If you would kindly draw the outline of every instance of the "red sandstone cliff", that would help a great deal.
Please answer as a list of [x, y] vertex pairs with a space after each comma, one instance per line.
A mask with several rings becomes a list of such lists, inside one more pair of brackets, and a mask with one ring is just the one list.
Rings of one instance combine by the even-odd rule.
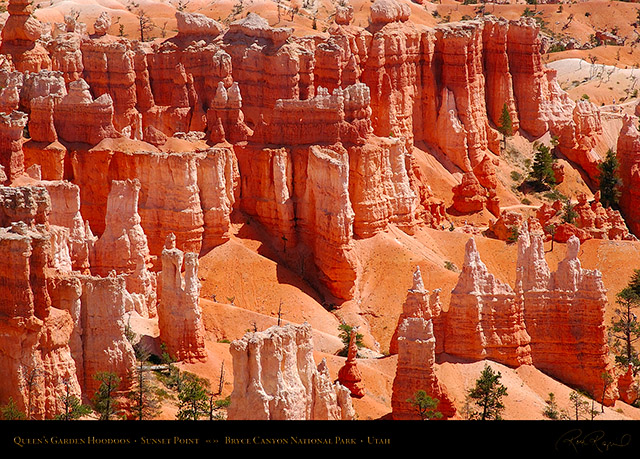
[[[485, 201], [482, 205], [498, 216], [499, 204], [487, 167], [488, 151], [497, 152], [497, 115], [505, 103], [523, 129], [537, 136], [549, 129], [569, 133], [560, 139], [562, 148], [590, 148], [597, 125], [597, 113], [578, 114], [540, 62], [539, 30], [533, 21], [476, 20], [429, 29], [408, 22], [410, 12], [403, 4], [382, 0], [371, 7], [371, 25], [364, 30], [340, 18], [328, 31], [330, 36], [313, 40], [292, 36], [292, 29], [270, 27], [266, 21], [253, 13], [225, 28], [215, 21], [196, 14], [177, 12], [178, 36], [156, 43], [135, 43], [108, 35], [107, 16], [98, 21], [99, 32], [89, 36], [73, 23], [50, 42], [49, 53], [68, 86], [68, 93], [54, 89], [39, 94], [28, 107], [30, 127], [36, 132], [27, 147], [29, 165], [40, 164], [44, 178], [61, 179], [73, 165], [73, 182], [80, 185], [84, 214], [98, 235], [103, 231], [106, 203], [105, 182], [139, 178], [142, 186], [139, 212], [152, 254], [159, 256], [166, 233], [176, 233], [179, 248], [197, 252], [224, 242], [234, 194], [229, 190], [238, 175], [232, 171], [233, 154], [223, 161], [224, 180], [212, 194], [198, 184], [210, 168], [199, 166], [196, 176], [190, 171], [169, 204], [169, 192], [155, 197], [145, 179], [147, 170], [160, 157], [138, 151], [126, 154], [97, 146], [102, 140], [119, 136], [146, 140], [169, 152], [172, 136], [182, 134], [232, 144], [239, 163], [241, 201], [236, 206], [259, 219], [269, 232], [292, 248], [302, 240], [325, 279], [323, 285], [340, 298], [349, 298], [354, 294], [356, 266], [346, 253], [349, 238], [334, 244], [331, 253], [317, 251], [318, 241], [334, 239], [330, 228], [312, 228], [317, 234], [309, 234], [293, 203], [312, 197], [296, 178], [305, 167], [311, 144], [347, 149], [349, 169], [349, 204], [354, 214], [352, 228], [353, 237], [369, 237], [393, 223], [410, 232], [419, 219], [434, 225], [442, 222], [441, 208], [424, 193], [427, 188], [410, 152], [414, 141], [425, 141], [444, 152], [462, 171], [474, 172], [487, 193], [468, 187], [456, 194], [456, 210], [469, 213], [480, 208], [469, 200]], [[11, 177], [21, 174], [21, 153], [16, 144], [4, 168]], [[283, 149], [277, 156], [277, 168], [262, 162], [275, 147]], [[170, 210], [193, 213], [189, 222], [178, 222]], [[153, 183], [169, 183], [162, 166], [152, 177]], [[66, 153], [64, 144], [86, 143], [91, 147]], [[533, 98], [523, 96], [531, 87], [535, 89]], [[289, 265], [300, 265], [300, 260], [289, 259]], [[259, 188], [251, 184], [260, 176]], [[171, 154], [168, 161], [181, 162]], [[341, 211], [350, 213], [345, 202]]]
[[[38, 42], [43, 26], [29, 15], [31, 6], [21, 0], [11, 0], [0, 49], [14, 60], [1, 72], [0, 163], [8, 183], [20, 178], [28, 167], [40, 168], [44, 190], [13, 188], [0, 194], [0, 223], [9, 245], [18, 244], [23, 252], [7, 248], [10, 269], [3, 271], [8, 284], [17, 286], [0, 305], [29, 318], [3, 323], [13, 338], [22, 332], [31, 344], [2, 356], [18, 375], [27, 371], [20, 359], [30, 353], [71, 376], [76, 365], [77, 392], [93, 390], [92, 373], [108, 366], [124, 376], [133, 363], [131, 348], [123, 336], [123, 316], [133, 311], [152, 317], [151, 306], [134, 306], [136, 293], [153, 297], [153, 283], [147, 268], [154, 256], [160, 273], [161, 335], [180, 358], [205, 358], [198, 302], [197, 257], [230, 238], [232, 210], [240, 210], [264, 228], [278, 257], [324, 294], [341, 300], [358, 299], [360, 261], [355, 250], [356, 240], [370, 238], [394, 224], [410, 234], [420, 224], [439, 226], [445, 220], [443, 204], [435, 200], [411, 150], [415, 141], [441, 152], [466, 175], [454, 196], [454, 210], [471, 213], [484, 207], [499, 216], [496, 170], [499, 139], [496, 129], [505, 104], [517, 129], [533, 136], [558, 135], [560, 151], [594, 178], [598, 159], [594, 147], [603, 127], [597, 107], [585, 102], [573, 103], [559, 87], [552, 72], [542, 65], [539, 28], [533, 20], [506, 21], [489, 18], [428, 28], [410, 23], [408, 5], [392, 0], [378, 0], [371, 5], [369, 27], [353, 26], [353, 10], [341, 6], [326, 36], [297, 37], [291, 28], [273, 27], [253, 13], [227, 27], [200, 14], [176, 13], [178, 35], [150, 44], [109, 36], [110, 17], [101, 14], [91, 35], [70, 16], [62, 27], [55, 25], [45, 50]], [[435, 348], [466, 358], [490, 358], [515, 366], [530, 360], [552, 375], [596, 393], [597, 372], [606, 368], [602, 331], [603, 288], [597, 274], [582, 270], [573, 251], [553, 275], [546, 265], [541, 242], [532, 238], [531, 246], [521, 247], [516, 292], [493, 278], [471, 247], [448, 313], [441, 317], [434, 297], [428, 313], [403, 312], [397, 332], [399, 367], [395, 412], [402, 418], [402, 399], [418, 380], [451, 404], [432, 378]], [[314, 373], [316, 409], [295, 411], [305, 418], [341, 418], [349, 411], [343, 388], [332, 386], [325, 366]], [[633, 232], [637, 130], [625, 119], [618, 146], [624, 185], [622, 209]], [[580, 199], [580, 226], [591, 237], [626, 238], [620, 216]], [[557, 330], [547, 336], [533, 326], [528, 347], [522, 323], [522, 308], [526, 317]], [[572, 304], [583, 326], [567, 346], [559, 346], [577, 323], [558, 306]], [[49, 395], [37, 397], [37, 416], [51, 416], [57, 409]], [[429, 302], [417, 283], [405, 305]], [[85, 218], [99, 237], [90, 267], [87, 258], [94, 239]], [[14, 377], [4, 393], [24, 398]], [[175, 233], [177, 249], [162, 250], [167, 234]], [[115, 303], [116, 315], [107, 317], [99, 302]], [[182, 251], [189, 253], [185, 279], [181, 276]], [[60, 393], [62, 380], [55, 376], [46, 383]], [[583, 371], [570, 376], [560, 365], [570, 365]], [[575, 243], [568, 228], [564, 233], [573, 250]], [[100, 277], [78, 276], [89, 268]], [[495, 300], [501, 306], [484, 315]], [[26, 125], [32, 139], [21, 138]], [[91, 332], [83, 344], [82, 327]]]
[[635, 240], [635, 236], [631, 234], [619, 211], [611, 208], [605, 208], [601, 203], [598, 191], [590, 203], [587, 195], [581, 192], [577, 197], [577, 203], [573, 204], [573, 209], [576, 213], [577, 217], [573, 225], [562, 221], [563, 205], [559, 200], [550, 205], [545, 203], [536, 211], [536, 217], [547, 233], [550, 225], [555, 227], [554, 241], [566, 243], [571, 236], [576, 236], [582, 242], [589, 239], [630, 240]]
[[[12, 397], [20, 409], [36, 419], [53, 417], [63, 411], [62, 398], [67, 392], [78, 397], [91, 397], [97, 388], [94, 374], [100, 371], [112, 371], [123, 379], [123, 391], [135, 360], [132, 346], [125, 336], [125, 312], [130, 299], [122, 277], [95, 278], [84, 276], [74, 269], [83, 267], [86, 262], [87, 241], [82, 239], [82, 220], [78, 213], [77, 188], [69, 184], [44, 182], [42, 187], [2, 188], [1, 212], [3, 219], [0, 234], [0, 250], [7, 261], [2, 275], [4, 292], [0, 295], [3, 312], [0, 325], [3, 329], [2, 357], [7, 374], [6, 383], [2, 385], [3, 397]], [[65, 235], [63, 242], [58, 239], [61, 229]], [[68, 260], [63, 262], [64, 246]]]
[[120, 151], [117, 143], [102, 142], [92, 149], [76, 151], [72, 161], [74, 173], [74, 182], [81, 186], [82, 212], [97, 235], [104, 231], [109, 183], [113, 180], [139, 179], [141, 187], [138, 208], [142, 227], [147, 238], [150, 252], [155, 256], [160, 256], [167, 234], [174, 233], [177, 239], [177, 246], [182, 250], [199, 253], [204, 245], [210, 248], [227, 239], [237, 177], [237, 167], [234, 154], [226, 149], [217, 148], [179, 153], [164, 153], [147, 143], [137, 142], [135, 150]]
[[637, 184], [640, 183], [640, 176], [638, 164], [640, 163], [640, 133], [637, 129], [637, 118], [629, 116], [623, 118], [623, 124], [617, 144], [617, 155], [620, 165], [619, 171], [622, 182], [622, 192], [620, 198], [620, 208], [622, 213], [625, 217], [627, 224], [630, 229], [636, 236], [640, 234], [640, 216], [638, 212], [640, 200], [639, 192]]
[[102, 235], [93, 245], [91, 261], [91, 272], [104, 278], [112, 272], [126, 277], [126, 288], [135, 303], [134, 310], [144, 317], [155, 316], [156, 306], [156, 278], [154, 273], [150, 272], [151, 260], [146, 236], [140, 224], [141, 219], [138, 213], [138, 205], [140, 186], [140, 181], [136, 180], [112, 181], [107, 206], [105, 229]]
[[5, 260], [3, 264], [0, 300], [2, 315], [0, 322], [0, 360], [2, 364], [2, 383], [0, 387], [0, 396], [4, 400], [12, 398], [20, 410], [33, 419], [50, 418], [62, 411], [61, 397], [66, 394], [67, 384], [72, 395], [81, 396], [81, 391], [76, 372], [76, 366], [71, 354], [69, 344], [73, 329], [72, 317], [67, 311], [53, 307], [47, 288], [46, 279], [50, 267], [51, 237], [42, 224], [32, 230], [24, 222], [16, 222], [9, 228], [0, 229], [0, 251]]
[[9, 16], [2, 30], [2, 43], [0, 47], [0, 54], [10, 54], [17, 70], [22, 71], [37, 72], [42, 69], [50, 67], [51, 61], [47, 52], [37, 41], [44, 32], [44, 25], [31, 15], [34, 9], [33, 4], [27, 0], [10, 0], [7, 6]]

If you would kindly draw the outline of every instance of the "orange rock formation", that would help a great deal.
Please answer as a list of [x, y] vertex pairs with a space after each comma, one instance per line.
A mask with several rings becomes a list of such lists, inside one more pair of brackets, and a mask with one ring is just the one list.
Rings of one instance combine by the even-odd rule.
[[506, 284], [501, 282], [492, 275], [481, 260], [473, 238], [466, 243], [464, 264], [455, 288], [452, 292], [449, 308], [443, 318], [444, 324], [444, 353], [472, 360], [488, 359], [514, 367], [531, 363], [530, 337], [527, 332], [524, 320], [524, 306], [521, 298]]
[[[240, 220], [263, 238], [263, 250], [310, 285], [318, 297], [362, 315], [361, 276], [368, 267], [361, 247], [390, 228], [414, 235], [422, 225], [439, 228], [447, 222], [444, 200], [430, 188], [434, 172], [445, 163], [450, 177], [463, 176], [453, 191], [453, 210], [468, 214], [485, 209], [500, 217], [500, 116], [505, 106], [522, 137], [557, 136], [559, 151], [597, 182], [598, 143], [607, 121], [598, 107], [586, 101], [573, 102], [542, 62], [540, 27], [532, 17], [508, 20], [489, 17], [428, 27], [411, 21], [409, 4], [396, 0], [373, 1], [366, 28], [355, 25], [358, 13], [350, 5], [340, 5], [326, 33], [301, 37], [290, 27], [274, 27], [253, 11], [227, 26], [199, 13], [176, 12], [176, 36], [150, 41], [133, 41], [109, 34], [117, 21], [106, 12], [95, 18], [92, 35], [72, 13], [50, 28], [34, 18], [27, 0], [10, 0], [0, 51], [0, 111], [0, 183], [12, 186], [0, 188], [0, 248], [7, 261], [0, 270], [1, 360], [9, 376], [0, 387], [0, 404], [10, 396], [37, 418], [51, 417], [58, 412], [58, 397], [69, 383], [74, 394], [88, 396], [95, 387], [94, 373], [113, 369], [124, 379], [135, 360], [123, 329], [126, 317], [136, 315], [154, 319], [156, 298], [160, 338], [175, 357], [187, 360], [207, 359], [199, 299], [198, 259], [229, 240]], [[542, 251], [542, 239], [524, 227], [520, 236], [517, 283], [513, 289], [489, 274], [472, 242], [468, 245], [463, 269], [448, 312], [441, 315], [438, 292], [428, 295], [418, 272], [390, 346], [399, 356], [393, 391], [393, 416], [402, 419], [415, 417], [406, 400], [421, 388], [439, 399], [446, 418], [455, 415], [453, 402], [434, 374], [435, 355], [445, 353], [468, 359], [493, 359], [511, 366], [530, 363], [557, 378], [598, 395], [600, 373], [609, 370], [603, 324], [605, 293], [599, 273], [582, 269], [577, 258], [578, 239], [633, 239], [619, 214], [579, 196], [577, 225], [557, 225], [555, 241], [567, 241], [569, 254], [551, 274]], [[229, 416], [236, 419], [352, 419], [350, 388], [355, 396], [362, 393], [352, 355], [341, 376], [350, 389], [331, 383], [326, 362], [317, 367], [312, 358], [310, 326], [275, 328], [234, 341], [235, 390]], [[623, 185], [621, 211], [633, 233], [639, 234], [637, 193], [639, 136], [633, 117], [624, 118], [617, 149]], [[500, 239], [523, 221], [508, 210], [492, 228]], [[558, 220], [559, 207], [543, 206], [538, 213], [543, 227]], [[32, 407], [22, 388], [35, 369], [39, 371]], [[609, 404], [616, 396], [614, 387], [604, 396]], [[418, 158], [416, 146], [430, 158]], [[17, 349], [17, 336], [27, 344]]]
[[403, 306], [403, 312], [400, 317], [394, 341], [397, 341], [398, 364], [392, 390], [392, 413], [393, 419], [419, 419], [416, 409], [411, 404], [409, 400], [414, 398], [417, 391], [423, 390], [431, 397], [439, 401], [436, 409], [446, 418], [454, 416], [456, 412], [454, 404], [445, 387], [441, 385], [435, 373], [436, 345], [437, 338], [434, 332], [434, 322], [441, 312], [436, 291], [433, 301], [424, 288], [420, 270], [416, 269], [413, 280], [413, 286], [408, 292], [407, 299]]
[[2, 364], [0, 394], [3, 400], [13, 399], [19, 409], [32, 419], [44, 419], [59, 413], [62, 408], [61, 397], [66, 394], [67, 386], [71, 395], [81, 396], [80, 384], [76, 372], [76, 363], [72, 357], [69, 344], [74, 326], [72, 318], [68, 311], [53, 306], [47, 287], [48, 270], [51, 266], [51, 236], [43, 223], [30, 228], [25, 222], [14, 222], [11, 227], [0, 229], [0, 251], [6, 262], [2, 264], [0, 302], [1, 311], [0, 328], [0, 360]]
[[361, 373], [358, 368], [356, 359], [358, 348], [356, 341], [357, 328], [355, 327], [351, 329], [347, 360], [344, 366], [340, 368], [338, 375], [338, 381], [349, 390], [352, 397], [360, 398], [366, 395]]
[[[197, 253], [184, 253], [175, 247], [175, 235], [169, 234], [162, 256], [162, 269], [159, 282], [160, 286], [158, 298], [158, 322], [160, 330], [160, 339], [167, 347], [167, 352], [174, 358], [178, 360], [204, 360], [206, 356], [204, 345], [204, 331], [201, 318], [201, 310], [199, 304], [200, 283], [197, 276], [198, 268]], [[183, 263], [185, 271], [184, 278], [181, 274]]]
[[569, 384], [586, 390], [598, 400], [602, 399], [610, 405], [618, 395], [615, 385], [608, 388], [606, 394], [602, 394], [602, 373], [612, 373], [612, 366], [609, 360], [607, 338], [604, 317], [607, 300], [600, 271], [583, 269], [577, 256], [581, 244], [577, 237], [569, 238], [566, 258], [559, 263], [557, 272], [551, 273], [544, 257], [543, 241], [540, 235], [530, 231], [526, 222], [521, 229], [518, 242], [517, 279], [516, 292], [523, 297], [526, 329], [531, 338], [531, 356], [534, 366]]
[[630, 116], [625, 116], [618, 140], [616, 153], [620, 164], [620, 176], [623, 185], [623, 189], [620, 198], [620, 207], [622, 212], [631, 231], [636, 235], [640, 234], [640, 217], [638, 213], [639, 198], [637, 185], [640, 181], [639, 169], [638, 165], [640, 161], [640, 133], [637, 128], [637, 119]]

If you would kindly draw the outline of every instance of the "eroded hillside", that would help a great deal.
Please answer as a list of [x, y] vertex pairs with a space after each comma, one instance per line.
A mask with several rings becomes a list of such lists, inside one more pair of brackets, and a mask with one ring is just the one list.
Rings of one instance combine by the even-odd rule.
[[[88, 403], [100, 385], [95, 374], [112, 371], [121, 381], [121, 394], [137, 386], [133, 376], [144, 366], [165, 394], [155, 418], [173, 419], [179, 414], [174, 369], [206, 378], [222, 417], [272, 419], [417, 418], [405, 400], [421, 388], [440, 400], [445, 419], [466, 418], [465, 396], [487, 362], [500, 371], [508, 390], [505, 419], [542, 419], [548, 393], [555, 393], [561, 409], [569, 410], [572, 390], [581, 390], [603, 405], [601, 419], [637, 419], [637, 388], [629, 373], [615, 365], [607, 334], [618, 294], [639, 267], [638, 163], [640, 159], [636, 80], [636, 6], [618, 1], [536, 5], [504, 4], [414, 3], [402, 0], [273, 2], [31, 2], [11, 0], [3, 16], [0, 103], [0, 249], [6, 260], [0, 272], [0, 368], [0, 405], [12, 401], [32, 419], [51, 419], [63, 411], [65, 393]], [[618, 156], [621, 199], [612, 207], [599, 191], [600, 166], [610, 149]], [[363, 345], [344, 356], [343, 326], [356, 327]], [[534, 181], [535, 163], [545, 148], [552, 159], [544, 183]]]

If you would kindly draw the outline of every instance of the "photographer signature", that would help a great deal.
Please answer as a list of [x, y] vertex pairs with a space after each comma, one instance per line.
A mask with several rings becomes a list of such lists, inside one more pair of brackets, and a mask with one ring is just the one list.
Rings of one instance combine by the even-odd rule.
[[612, 441], [605, 439], [606, 433], [601, 430], [594, 431], [586, 434], [580, 429], [573, 429], [562, 435], [557, 441], [555, 446], [558, 451], [563, 447], [571, 448], [577, 453], [583, 448], [592, 448], [601, 453], [617, 448], [621, 448], [629, 446], [631, 442], [631, 434], [624, 434], [616, 441]]

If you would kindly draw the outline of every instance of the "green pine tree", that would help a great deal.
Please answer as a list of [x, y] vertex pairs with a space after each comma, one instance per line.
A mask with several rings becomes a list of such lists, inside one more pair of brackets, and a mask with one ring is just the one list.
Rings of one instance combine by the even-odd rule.
[[600, 173], [598, 178], [600, 195], [600, 201], [604, 207], [609, 207], [614, 209], [618, 209], [621, 192], [619, 188], [623, 184], [618, 174], [619, 163], [615, 152], [611, 149], [609, 149], [604, 160], [598, 166], [599, 171]]
[[476, 381], [476, 386], [468, 391], [468, 395], [477, 407], [470, 413], [469, 419], [476, 420], [498, 420], [502, 419], [501, 415], [505, 407], [502, 401], [503, 397], [508, 395], [506, 387], [500, 383], [501, 373], [492, 371], [494, 370], [486, 363], [480, 377]]
[[179, 410], [175, 417], [179, 420], [197, 420], [209, 413], [209, 398], [207, 388], [209, 382], [190, 373], [186, 373], [186, 377], [178, 394], [179, 404]]
[[151, 382], [150, 372], [144, 366], [145, 360], [143, 359], [138, 361], [132, 389], [127, 395], [130, 402], [130, 410], [135, 419], [140, 420], [145, 420], [152, 419], [158, 415], [160, 411], [159, 402]]
[[506, 241], [507, 244], [513, 244], [517, 242], [520, 236], [518, 227], [514, 225], [509, 230], [509, 234]]
[[555, 397], [554, 393], [549, 393], [548, 398], [545, 402], [545, 408], [542, 413], [544, 417], [553, 420], [567, 420], [568, 416], [566, 412], [558, 408]]
[[574, 224], [579, 215], [575, 210], [572, 202], [568, 198], [565, 202], [563, 209], [563, 213], [561, 218], [564, 223]]
[[25, 420], [27, 417], [25, 413], [19, 410], [19, 409], [12, 397], [10, 397], [8, 403], [0, 407], [0, 413], [3, 420], [13, 421], [14, 420]]
[[635, 349], [635, 343], [640, 337], [640, 323], [634, 311], [640, 304], [640, 297], [634, 290], [633, 282], [639, 276], [637, 271], [629, 285], [617, 294], [616, 301], [618, 307], [616, 307], [609, 331], [609, 335], [611, 339], [611, 345], [615, 358], [615, 362], [625, 371], [630, 367], [634, 375], [640, 370], [640, 359], [638, 353]]
[[109, 420], [119, 412], [119, 404], [116, 399], [115, 394], [120, 384], [121, 380], [115, 373], [109, 372], [99, 372], [94, 375], [94, 379], [100, 382], [100, 386], [94, 395], [92, 400], [94, 405], [94, 409], [98, 412], [101, 420]]
[[209, 420], [220, 420], [224, 419], [224, 415], [218, 411], [226, 409], [230, 406], [230, 395], [223, 399], [215, 400], [215, 394], [209, 392], [208, 397], [209, 397], [208, 414]]
[[630, 279], [626, 288], [630, 290], [629, 291], [628, 294], [632, 294], [639, 298], [640, 298], [640, 269], [636, 269]]
[[498, 129], [504, 136], [513, 136], [513, 125], [511, 116], [509, 112], [508, 107], [506, 103], [504, 103], [501, 114], [499, 122], [500, 122]]
[[64, 408], [63, 412], [56, 415], [55, 420], [76, 420], [91, 413], [92, 411], [90, 406], [82, 404], [80, 399], [75, 395], [70, 393], [70, 386], [67, 380], [64, 382], [66, 390], [64, 395], [59, 398], [62, 403]]
[[421, 420], [425, 420], [438, 419], [442, 418], [442, 413], [436, 410], [439, 402], [438, 398], [433, 398], [427, 395], [426, 391], [422, 390], [418, 390], [414, 395], [414, 397], [407, 400], [415, 409]]
[[529, 180], [534, 187], [539, 191], [551, 188], [556, 185], [555, 174], [552, 167], [555, 161], [552, 155], [549, 147], [543, 144], [539, 144], [536, 148], [532, 169], [529, 175]]
[[572, 391], [569, 397], [572, 407], [572, 411], [576, 421], [581, 420], [585, 420], [592, 415], [589, 408], [589, 402], [585, 398], [583, 394], [577, 391]]

